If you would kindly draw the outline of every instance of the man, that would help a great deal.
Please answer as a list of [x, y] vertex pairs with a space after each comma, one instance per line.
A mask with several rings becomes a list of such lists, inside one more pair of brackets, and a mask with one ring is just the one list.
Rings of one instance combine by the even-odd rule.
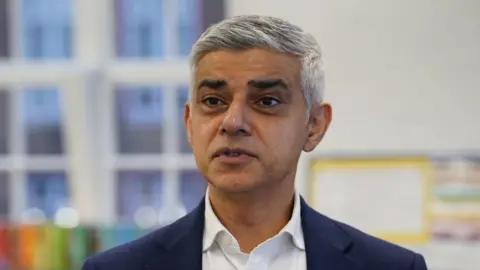
[[207, 196], [193, 212], [175, 222], [140, 239], [94, 256], [85, 262], [84, 270], [174, 270], [178, 269], [231, 270], [235, 269], [316, 270], [426, 270], [426, 263], [421, 255], [375, 238], [314, 211], [295, 190], [294, 183], [298, 160], [302, 151], [310, 152], [321, 142], [333, 116], [331, 106], [323, 101], [324, 82], [320, 49], [313, 37], [297, 27], [281, 19], [263, 16], [239, 16], [230, 18], [210, 27], [194, 45], [191, 56], [192, 80], [190, 99], [185, 108], [185, 123], [189, 139], [199, 170], [208, 181]]

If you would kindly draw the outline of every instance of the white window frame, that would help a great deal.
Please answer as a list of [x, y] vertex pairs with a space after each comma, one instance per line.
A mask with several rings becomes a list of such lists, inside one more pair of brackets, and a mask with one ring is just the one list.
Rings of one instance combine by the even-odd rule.
[[[107, 174], [108, 180], [106, 181], [110, 206], [108, 222], [116, 222], [117, 183], [116, 174], [120, 170], [142, 171], [157, 170], [162, 172], [164, 181], [162, 209], [156, 209], [164, 214], [167, 222], [174, 220], [182, 215], [181, 211], [176, 211], [180, 202], [180, 191], [179, 187], [180, 173], [184, 171], [198, 170], [192, 154], [181, 153], [177, 119], [182, 119], [183, 115], [178, 115], [179, 109], [177, 105], [177, 91], [180, 86], [188, 85], [190, 76], [188, 63], [185, 57], [174, 57], [177, 53], [177, 13], [177, 0], [164, 0], [164, 9], [166, 44], [166, 57], [161, 60], [152, 59], [140, 60], [117, 59], [113, 35], [110, 39], [111, 43], [107, 44], [105, 69], [103, 70], [105, 79], [103, 89], [107, 89], [102, 94], [102, 107], [107, 109], [102, 112], [102, 134], [104, 134], [104, 152], [108, 154]], [[163, 129], [162, 144], [163, 154], [131, 154], [125, 155], [117, 153], [117, 141], [115, 111], [115, 86], [123, 84], [130, 85], [157, 85], [162, 87], [162, 107], [165, 118]], [[107, 17], [108, 33], [115, 33], [114, 16], [113, 9], [106, 9], [111, 11]], [[114, 0], [108, 0], [110, 6], [114, 5]]]
[[[67, 179], [70, 190], [70, 196], [73, 205], [85, 220], [94, 220], [94, 214], [89, 208], [95, 200], [93, 198], [84, 202], [90, 182], [81, 180], [86, 176], [91, 182], [95, 178], [89, 160], [93, 155], [89, 132], [90, 128], [85, 128], [88, 123], [88, 119], [85, 115], [87, 100], [85, 85], [86, 71], [83, 70], [68, 62], [55, 62], [38, 64], [14, 61], [0, 63], [0, 85], [10, 92], [10, 110], [11, 116], [8, 143], [10, 150], [8, 154], [0, 157], [0, 168], [9, 174], [10, 188], [10, 216], [14, 222], [22, 222], [22, 214], [26, 209], [26, 174], [30, 171], [64, 171], [67, 175]], [[24, 123], [19, 106], [22, 91], [24, 86], [36, 86], [39, 85], [51, 85], [58, 89], [61, 98], [62, 114], [62, 136], [65, 153], [58, 155], [31, 155], [26, 152]]]

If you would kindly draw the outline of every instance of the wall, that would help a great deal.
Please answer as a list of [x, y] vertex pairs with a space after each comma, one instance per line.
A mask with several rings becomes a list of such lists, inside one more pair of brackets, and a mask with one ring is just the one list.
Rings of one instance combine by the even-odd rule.
[[318, 40], [324, 52], [327, 81], [326, 98], [334, 107], [334, 120], [326, 138], [318, 151], [375, 151], [398, 150], [406, 151], [437, 150], [480, 149], [480, 106], [476, 106], [480, 100], [480, 15], [480, 2], [475, 0], [427, 0], [419, 1], [347, 0], [337, 1], [315, 0], [241, 0], [229, 0], [228, 11], [229, 16], [249, 13], [275, 15], [290, 20], [313, 34]]

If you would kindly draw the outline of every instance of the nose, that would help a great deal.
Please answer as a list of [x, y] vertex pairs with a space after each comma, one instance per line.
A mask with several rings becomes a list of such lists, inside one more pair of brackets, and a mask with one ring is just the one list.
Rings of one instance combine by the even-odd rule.
[[229, 107], [222, 122], [220, 129], [221, 134], [232, 136], [251, 136], [251, 130], [249, 124], [248, 108], [245, 103], [240, 101], [238, 102], [233, 102]]

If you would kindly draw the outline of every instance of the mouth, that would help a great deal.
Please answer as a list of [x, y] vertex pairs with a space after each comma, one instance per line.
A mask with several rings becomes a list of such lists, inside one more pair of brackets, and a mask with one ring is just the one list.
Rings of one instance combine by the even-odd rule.
[[222, 148], [214, 153], [213, 158], [222, 157], [239, 157], [243, 156], [254, 157], [256, 156], [250, 152], [240, 148]]

